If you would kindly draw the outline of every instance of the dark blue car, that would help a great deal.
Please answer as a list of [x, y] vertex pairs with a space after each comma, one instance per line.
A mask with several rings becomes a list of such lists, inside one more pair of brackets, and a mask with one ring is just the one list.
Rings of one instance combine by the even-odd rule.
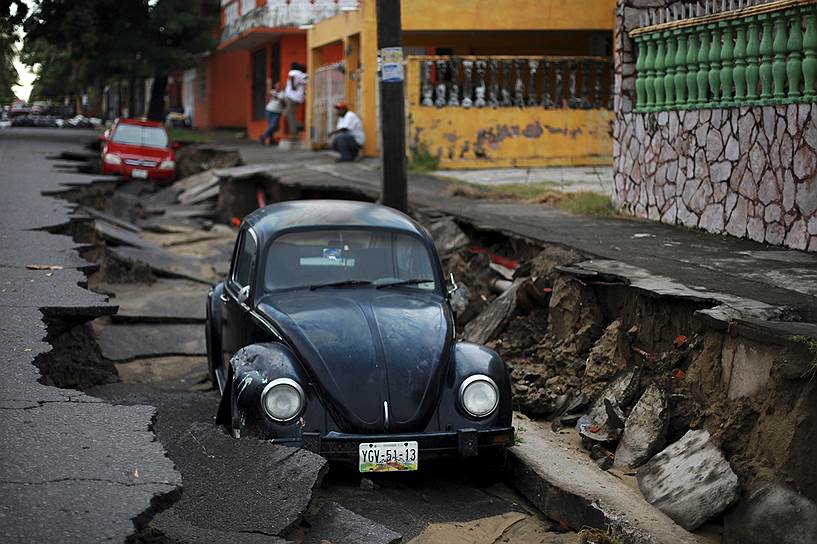
[[478, 457], [495, 466], [503, 462], [506, 448], [513, 444], [511, 389], [506, 366], [496, 353], [482, 346], [456, 341], [446, 282], [433, 241], [425, 230], [406, 215], [384, 206], [350, 201], [311, 200], [279, 203], [257, 210], [245, 218], [239, 232], [228, 278], [214, 287], [208, 296], [206, 333], [210, 375], [222, 394], [217, 419], [237, 437], [250, 434], [280, 443], [306, 447], [330, 459], [356, 462], [361, 472], [417, 469], [424, 459], [445, 456]]

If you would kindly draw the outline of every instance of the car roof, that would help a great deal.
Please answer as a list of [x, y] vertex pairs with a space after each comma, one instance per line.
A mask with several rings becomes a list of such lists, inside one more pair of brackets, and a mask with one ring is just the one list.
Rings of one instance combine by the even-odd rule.
[[245, 223], [253, 227], [254, 231], [265, 239], [272, 237], [283, 230], [327, 227], [346, 228], [359, 228], [363, 227], [382, 228], [401, 231], [427, 238], [425, 230], [407, 215], [388, 207], [372, 203], [344, 200], [301, 200], [276, 203], [257, 210], [245, 217]]
[[140, 119], [125, 118], [127, 119], [119, 119], [117, 123], [122, 124], [135, 125], [149, 127], [163, 127], [162, 123], [157, 121], [152, 121]]

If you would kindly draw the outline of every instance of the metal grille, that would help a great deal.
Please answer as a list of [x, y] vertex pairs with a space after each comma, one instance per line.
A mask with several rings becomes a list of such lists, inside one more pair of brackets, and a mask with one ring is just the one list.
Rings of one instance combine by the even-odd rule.
[[311, 133], [313, 142], [320, 145], [328, 145], [328, 133], [334, 130], [337, 119], [334, 106], [338, 101], [345, 100], [345, 79], [341, 67], [342, 63], [336, 63], [320, 67], [315, 71], [314, 80], [309, 83], [313, 94], [312, 109]]

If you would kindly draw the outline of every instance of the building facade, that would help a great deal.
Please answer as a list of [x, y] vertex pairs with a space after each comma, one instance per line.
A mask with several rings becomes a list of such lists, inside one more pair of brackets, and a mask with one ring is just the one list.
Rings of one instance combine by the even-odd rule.
[[[612, 46], [615, 0], [586, 0], [578, 10], [575, 0], [413, 0], [402, 2], [403, 49], [407, 104], [407, 140], [413, 150], [422, 149], [438, 157], [442, 168], [610, 164], [612, 160], [611, 122]], [[307, 103], [307, 122], [312, 147], [326, 146], [326, 136], [334, 125], [333, 103], [341, 99], [362, 117], [366, 138], [363, 154], [371, 156], [378, 154], [378, 79], [377, 24], [374, 0], [363, 0], [358, 10], [341, 13], [317, 23], [308, 31], [309, 71], [312, 88]]]
[[[183, 80], [191, 88], [193, 100], [192, 109], [197, 128], [237, 128], [245, 130], [249, 138], [256, 138], [266, 129], [265, 110], [268, 88], [279, 82], [284, 84], [292, 62], [307, 64], [306, 30], [317, 22], [346, 10], [357, 9], [358, 2], [354, 0], [221, 0], [221, 15], [217, 48], [202, 60], [190, 82]], [[279, 126], [278, 138], [283, 137], [283, 120]], [[305, 116], [302, 110], [299, 115], [302, 123]]]

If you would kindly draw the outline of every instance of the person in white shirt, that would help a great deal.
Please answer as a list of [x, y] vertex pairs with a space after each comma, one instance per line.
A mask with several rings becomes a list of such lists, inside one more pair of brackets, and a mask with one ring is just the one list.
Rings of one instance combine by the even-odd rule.
[[259, 142], [265, 146], [268, 138], [271, 144], [274, 144], [273, 134], [277, 131], [280, 117], [284, 107], [283, 93], [280, 90], [280, 84], [277, 82], [271, 85], [268, 94], [268, 101], [265, 107], [267, 122], [267, 127], [264, 133], [259, 138]]
[[335, 107], [338, 115], [337, 128], [328, 135], [332, 137], [332, 149], [340, 153], [339, 162], [354, 161], [365, 142], [365, 136], [360, 116], [349, 110], [346, 103], [341, 101]]
[[298, 62], [293, 62], [287, 77], [287, 82], [284, 93], [284, 102], [285, 100], [284, 114], [287, 132], [291, 139], [295, 139], [302, 129], [297, 120], [297, 112], [305, 98], [305, 91], [307, 80], [306, 67]]

